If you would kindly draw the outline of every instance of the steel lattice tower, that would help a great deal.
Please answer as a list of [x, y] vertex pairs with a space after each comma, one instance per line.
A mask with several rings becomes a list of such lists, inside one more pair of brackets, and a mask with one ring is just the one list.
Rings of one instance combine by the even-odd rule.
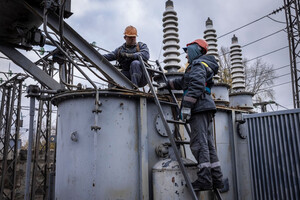
[[20, 129], [21, 102], [22, 92], [22, 85], [23, 81], [27, 78], [27, 75], [22, 74], [18, 74], [7, 81], [0, 86], [1, 91], [2, 95], [0, 111], [0, 158], [2, 162], [0, 166], [0, 175], [1, 179], [0, 186], [0, 199], [7, 199], [5, 200], [15, 199], [16, 195], [17, 178], [16, 178], [18, 159], [18, 144]]
[[290, 59], [291, 74], [293, 98], [294, 108], [300, 108], [300, 96], [299, 92], [300, 84], [300, 71], [299, 66], [298, 68], [296, 64], [300, 62], [300, 37], [299, 39], [300, 31], [300, 22], [299, 18], [300, 6], [299, 0], [284, 0], [285, 9], [285, 13], [287, 26], [287, 30], [289, 43]]

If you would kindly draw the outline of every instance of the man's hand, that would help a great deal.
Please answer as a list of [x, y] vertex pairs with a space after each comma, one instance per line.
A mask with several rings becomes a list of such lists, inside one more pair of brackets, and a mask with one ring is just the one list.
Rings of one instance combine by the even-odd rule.
[[134, 59], [134, 54], [133, 53], [129, 53], [121, 52], [120, 55], [121, 57]]
[[182, 107], [181, 112], [182, 120], [185, 121], [190, 119], [191, 117], [191, 108], [186, 107]]

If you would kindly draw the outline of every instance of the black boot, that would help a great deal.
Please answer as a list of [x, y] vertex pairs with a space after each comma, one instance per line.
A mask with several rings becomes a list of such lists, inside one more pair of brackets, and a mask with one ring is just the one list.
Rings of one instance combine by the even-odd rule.
[[211, 190], [213, 188], [212, 184], [203, 184], [201, 183], [197, 180], [193, 182], [192, 185], [195, 191], [200, 191]]

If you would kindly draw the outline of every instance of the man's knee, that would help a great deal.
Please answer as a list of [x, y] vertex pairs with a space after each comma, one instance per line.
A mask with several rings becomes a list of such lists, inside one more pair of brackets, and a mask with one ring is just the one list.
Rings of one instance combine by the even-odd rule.
[[139, 68], [140, 68], [140, 62], [141, 61], [136, 60], [132, 61], [130, 67], [132, 68], [136, 68], [134, 69]]
[[142, 74], [142, 70], [140, 62], [138, 60], [134, 60], [134, 62], [133, 60], [130, 66], [130, 72], [131, 76], [136, 73], [138, 74]]

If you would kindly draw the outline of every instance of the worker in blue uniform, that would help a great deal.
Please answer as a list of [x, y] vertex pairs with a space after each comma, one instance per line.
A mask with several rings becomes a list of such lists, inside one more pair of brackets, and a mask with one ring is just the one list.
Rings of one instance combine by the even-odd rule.
[[124, 35], [125, 43], [110, 53], [103, 55], [108, 61], [110, 61], [117, 60], [118, 64], [121, 69], [121, 72], [138, 87], [142, 87], [146, 85], [147, 84], [147, 80], [143, 72], [142, 66], [139, 60], [138, 61], [138, 56], [141, 56], [144, 61], [148, 60], [150, 56], [149, 54], [149, 50], [146, 44], [141, 42], [136, 42], [137, 33], [137, 29], [136, 28], [132, 26], [127, 26], [124, 32]]
[[213, 118], [216, 111], [216, 107], [211, 95], [211, 88], [213, 84], [213, 77], [218, 71], [218, 65], [214, 57], [210, 55], [206, 55], [208, 46], [207, 42], [201, 38], [189, 43], [185, 49], [189, 63], [182, 78], [171, 79], [166, 83], [161, 85], [160, 89], [169, 87], [170, 89], [183, 90], [184, 92], [181, 105], [181, 118], [190, 124], [191, 129], [190, 140], [190, 147], [192, 152], [198, 163], [198, 171], [197, 173], [198, 177], [196, 181], [191, 184], [195, 190], [209, 190], [214, 187], [220, 189], [224, 187], [220, 163], [214, 146], [214, 141], [212, 127]]

